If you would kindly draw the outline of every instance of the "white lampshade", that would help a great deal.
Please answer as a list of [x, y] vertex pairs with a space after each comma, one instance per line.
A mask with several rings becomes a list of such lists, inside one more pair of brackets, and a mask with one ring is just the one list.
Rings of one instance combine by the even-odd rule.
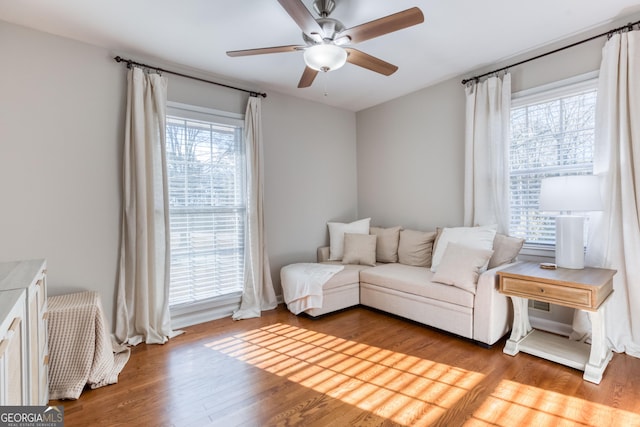
[[602, 210], [602, 202], [600, 194], [599, 177], [592, 175], [576, 175], [574, 176], [564, 176], [548, 178], [544, 178], [541, 182], [540, 199], [540, 211], [547, 212], [555, 211], [560, 212], [579, 212], [598, 211]]
[[342, 48], [333, 44], [318, 44], [313, 46], [306, 48], [304, 52], [304, 60], [307, 66], [313, 69], [326, 72], [338, 69], [345, 64], [348, 55], [346, 51]]

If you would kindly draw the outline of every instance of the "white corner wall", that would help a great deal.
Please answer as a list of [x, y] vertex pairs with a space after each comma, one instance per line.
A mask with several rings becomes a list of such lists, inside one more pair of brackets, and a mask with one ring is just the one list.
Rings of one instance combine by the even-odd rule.
[[[104, 49], [0, 21], [0, 56], [4, 59], [0, 76], [0, 261], [47, 257], [50, 295], [89, 290], [100, 292], [107, 317], [113, 328], [120, 233], [121, 155], [123, 141], [126, 85], [126, 67], [112, 59], [115, 54]], [[267, 236], [274, 281], [279, 292], [279, 266], [293, 262], [315, 260], [315, 248], [326, 243], [326, 221], [333, 218], [355, 220], [357, 200], [355, 133], [355, 114], [281, 95], [270, 93], [263, 103], [263, 115]], [[169, 75], [168, 100], [244, 114], [247, 94], [212, 85]], [[331, 129], [332, 139], [326, 140], [326, 128]]]
[[464, 94], [460, 85], [451, 80], [357, 113], [358, 211], [361, 217], [372, 216], [372, 224], [388, 227], [397, 225], [420, 230], [435, 230], [435, 226], [455, 226], [462, 222], [464, 163]]

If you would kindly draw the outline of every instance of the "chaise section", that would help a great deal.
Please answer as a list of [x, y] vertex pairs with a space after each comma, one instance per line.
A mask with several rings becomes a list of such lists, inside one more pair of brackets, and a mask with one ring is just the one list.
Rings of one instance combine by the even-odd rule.
[[[371, 267], [360, 265], [345, 265], [343, 270], [337, 273], [328, 281], [323, 285], [323, 300], [322, 307], [309, 309], [304, 312], [311, 316], [315, 317], [332, 312], [350, 307], [355, 306], [360, 304], [360, 271]], [[338, 263], [328, 262], [327, 264], [340, 264]]]

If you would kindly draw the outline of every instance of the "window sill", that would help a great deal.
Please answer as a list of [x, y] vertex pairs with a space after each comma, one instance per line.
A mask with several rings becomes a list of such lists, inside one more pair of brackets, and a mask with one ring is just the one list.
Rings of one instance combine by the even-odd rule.
[[187, 304], [178, 305], [170, 308], [171, 321], [173, 329], [177, 329], [222, 318], [231, 316], [240, 306], [241, 294], [240, 292], [224, 295], [203, 301]]
[[518, 256], [518, 260], [527, 261], [550, 262], [555, 262], [555, 246], [546, 245], [542, 245], [528, 244], [525, 243]]

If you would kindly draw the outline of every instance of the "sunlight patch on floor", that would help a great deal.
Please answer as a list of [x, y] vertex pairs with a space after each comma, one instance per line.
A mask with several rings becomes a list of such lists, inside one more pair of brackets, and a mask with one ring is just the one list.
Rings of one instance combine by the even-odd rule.
[[570, 396], [506, 380], [502, 380], [491, 395], [475, 413], [473, 417], [465, 426], [523, 426], [527, 425], [546, 426], [599, 426], [640, 426], [640, 414], [634, 413], [587, 401], [574, 396]]
[[245, 362], [319, 392], [400, 424], [414, 426], [429, 425], [436, 421], [461, 398], [484, 378], [483, 374], [361, 343], [285, 324], [275, 324], [269, 326], [239, 334], [206, 344], [211, 349]]

